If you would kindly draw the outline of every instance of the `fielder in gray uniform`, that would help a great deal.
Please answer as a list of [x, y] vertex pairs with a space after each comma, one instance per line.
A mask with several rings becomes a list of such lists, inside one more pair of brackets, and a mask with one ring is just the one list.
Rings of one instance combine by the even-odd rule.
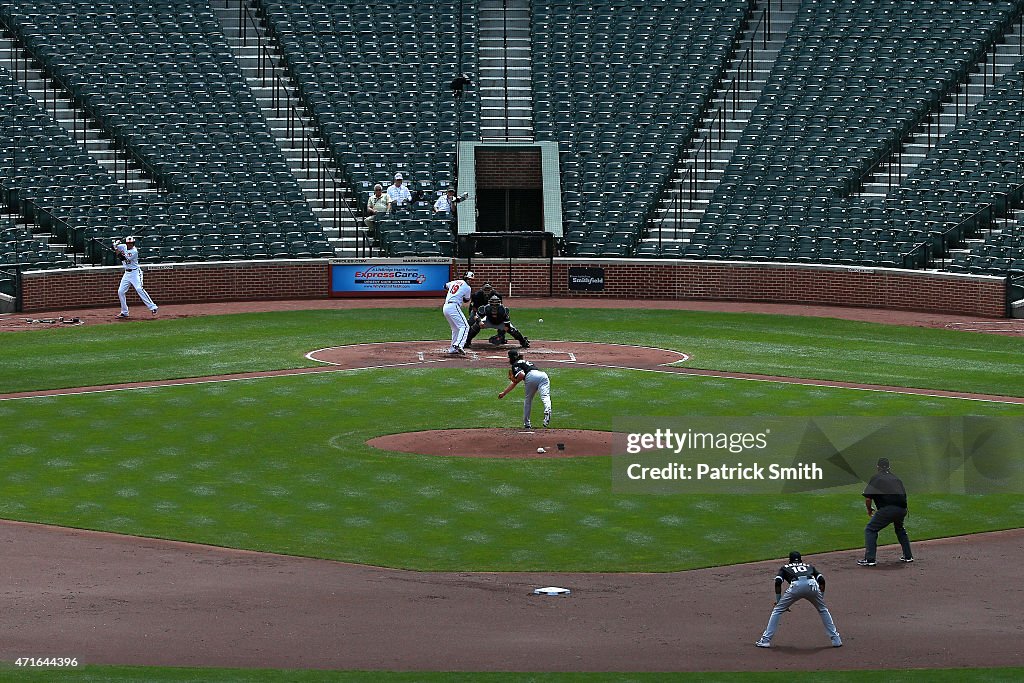
[[[755, 645], [761, 648], [771, 648], [771, 640], [775, 634], [782, 613], [788, 611], [791, 605], [801, 599], [809, 600], [817, 609], [824, 627], [831, 640], [833, 647], [842, 647], [842, 641], [823, 598], [825, 586], [825, 578], [812, 565], [803, 561], [800, 552], [794, 551], [789, 554], [789, 562], [781, 567], [775, 578], [775, 605], [765, 631]], [[789, 588], [782, 594], [783, 581], [789, 582]]]
[[521, 381], [524, 385], [525, 394], [524, 405], [524, 428], [531, 429], [531, 412], [534, 395], [539, 393], [544, 409], [543, 427], [549, 427], [552, 413], [550, 394], [550, 383], [548, 375], [539, 369], [531, 362], [524, 359], [518, 350], [509, 350], [508, 356], [511, 367], [509, 371], [510, 384], [498, 394], [498, 398], [502, 399], [516, 387]]

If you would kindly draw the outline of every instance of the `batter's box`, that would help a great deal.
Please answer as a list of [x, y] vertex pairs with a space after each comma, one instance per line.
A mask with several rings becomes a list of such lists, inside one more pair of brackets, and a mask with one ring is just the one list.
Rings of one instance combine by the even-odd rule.
[[503, 363], [508, 363], [508, 350], [519, 349], [524, 356], [533, 357], [543, 357], [545, 362], [573, 363], [577, 361], [576, 355], [573, 351], [533, 346], [524, 349], [514, 345], [499, 346], [489, 345], [465, 349], [465, 357], [449, 353], [448, 348], [430, 349], [415, 352], [416, 362], [433, 362], [438, 360], [469, 361], [499, 361]]

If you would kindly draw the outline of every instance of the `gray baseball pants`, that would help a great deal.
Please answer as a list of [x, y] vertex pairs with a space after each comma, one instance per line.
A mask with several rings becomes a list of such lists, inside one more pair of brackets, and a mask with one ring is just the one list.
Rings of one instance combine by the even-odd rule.
[[551, 411], [550, 386], [549, 377], [543, 371], [533, 370], [527, 374], [524, 380], [524, 389], [525, 393], [524, 406], [524, 424], [530, 424], [530, 418], [534, 396], [539, 393], [544, 409], [545, 415], [550, 415]]
[[772, 612], [766, 628], [762, 636], [762, 640], [770, 642], [776, 632], [781, 615], [796, 601], [802, 599], [810, 601], [818, 611], [824, 627], [830, 638], [838, 638], [839, 634], [824, 600], [823, 595], [817, 582], [810, 578], [794, 581], [782, 595]]

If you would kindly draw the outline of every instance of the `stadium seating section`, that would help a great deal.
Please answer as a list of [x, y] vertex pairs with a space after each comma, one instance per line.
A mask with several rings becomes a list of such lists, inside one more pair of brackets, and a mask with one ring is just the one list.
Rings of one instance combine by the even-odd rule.
[[1024, 135], [1021, 116], [1024, 111], [1024, 64], [1019, 64], [988, 91], [988, 95], [952, 133], [946, 136], [928, 158], [915, 169], [892, 196], [892, 200], [899, 209], [900, 223], [904, 229], [920, 231], [928, 240], [934, 253], [945, 256], [950, 244], [956, 244], [966, 236], [988, 234], [967, 252], [957, 252], [947, 269], [959, 272], [1024, 275], [1024, 233], [1016, 221], [1008, 222], [994, 235], [990, 231], [1000, 216], [1020, 205], [1024, 192], [1020, 153]]
[[[639, 244], [725, 74], [743, 32], [762, 5], [751, 0], [596, 0], [531, 2], [534, 128], [536, 139], [559, 142], [565, 251], [578, 256], [747, 259], [922, 268], [929, 257], [958, 272], [1024, 275], [1024, 230], [1004, 217], [1023, 202], [1021, 165], [1024, 64], [1018, 64], [887, 197], [860, 196], [865, 184], [972, 74], [990, 49], [1021, 16], [1022, 4], [1011, 0], [804, 0], [698, 230], [687, 244]], [[91, 125], [143, 168], [155, 189], [130, 191], [85, 150], [0, 66], [0, 199], [22, 222], [0, 222], [0, 270], [15, 260], [32, 268], [69, 267], [67, 256], [50, 249], [25, 228], [25, 219], [52, 240], [111, 263], [95, 241], [135, 233], [147, 261], [323, 257], [334, 255], [228, 45], [210, 0], [0, 0], [0, 21], [51, 79], [67, 90]], [[478, 73], [478, 6], [467, 2], [408, 3], [400, 7], [343, 0], [244, 0], [263, 21], [299, 96], [362, 208], [375, 182], [387, 186], [398, 171], [421, 200], [408, 211], [379, 220], [375, 244], [389, 255], [453, 255], [456, 246], [448, 224], [431, 216], [432, 201], [455, 180], [457, 141], [480, 139], [480, 101], [475, 87], [457, 100], [447, 86], [457, 72]]]
[[[803, 3], [765, 88], [710, 205], [685, 255], [700, 258], [743, 258], [888, 266], [923, 265], [924, 249], [914, 250], [929, 240], [918, 227], [912, 228], [888, 202], [873, 203], [852, 197], [872, 169], [898, 149], [903, 139], [932, 113], [1019, 15], [1019, 2], [904, 1], [898, 0], [818, 0]], [[905, 256], [916, 252], [919, 262], [907, 263]]]
[[472, 88], [466, 90], [461, 100], [455, 99], [448, 85], [458, 71], [476, 72], [477, 54], [476, 3], [447, 2], [413, 3], [399, 7], [352, 1], [261, 0], [271, 32], [280, 40], [289, 72], [297, 83], [302, 98], [329, 143], [334, 158], [364, 204], [375, 183], [388, 187], [395, 173], [402, 172], [411, 191], [422, 191], [424, 200], [402, 215], [381, 221], [380, 242], [387, 252], [394, 255], [452, 254], [451, 236], [446, 226], [432, 218], [432, 204], [442, 190], [453, 184], [458, 140], [479, 138], [479, 102]]
[[[333, 255], [320, 228], [237, 65], [211, 7], [206, 0], [111, 1], [74, 4], [30, 1], [0, 3], [0, 15], [32, 54], [72, 94], [76, 103], [115, 141], [139, 160], [165, 193], [129, 196], [107, 175], [95, 189], [73, 178], [51, 176], [56, 182], [31, 197], [72, 228], [78, 248], [91, 239], [134, 233], [143, 235], [148, 259], [170, 261], [243, 257], [261, 258]], [[196, 246], [178, 247], [177, 241], [187, 242], [189, 237], [200, 237]], [[246, 235], [262, 234], [262, 248]]]
[[709, 102], [751, 7], [745, 0], [698, 0], [682, 3], [665, 0], [642, 2], [599, 1], [586, 3], [558, 0], [532, 4], [533, 44], [533, 78], [536, 139], [559, 141], [565, 242], [569, 252], [578, 255], [631, 255], [659, 196]]

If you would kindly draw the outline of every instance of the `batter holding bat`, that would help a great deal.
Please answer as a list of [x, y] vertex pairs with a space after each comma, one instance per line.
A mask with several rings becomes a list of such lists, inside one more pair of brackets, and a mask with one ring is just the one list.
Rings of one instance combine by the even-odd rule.
[[536, 365], [522, 357], [518, 350], [509, 350], [508, 357], [511, 367], [508, 373], [510, 383], [497, 397], [501, 399], [511, 392], [519, 383], [523, 383], [525, 392], [524, 407], [524, 427], [532, 430], [531, 419], [532, 402], [535, 395], [539, 393], [544, 409], [543, 427], [549, 427], [552, 413], [550, 394], [550, 380], [546, 373], [538, 369]]

